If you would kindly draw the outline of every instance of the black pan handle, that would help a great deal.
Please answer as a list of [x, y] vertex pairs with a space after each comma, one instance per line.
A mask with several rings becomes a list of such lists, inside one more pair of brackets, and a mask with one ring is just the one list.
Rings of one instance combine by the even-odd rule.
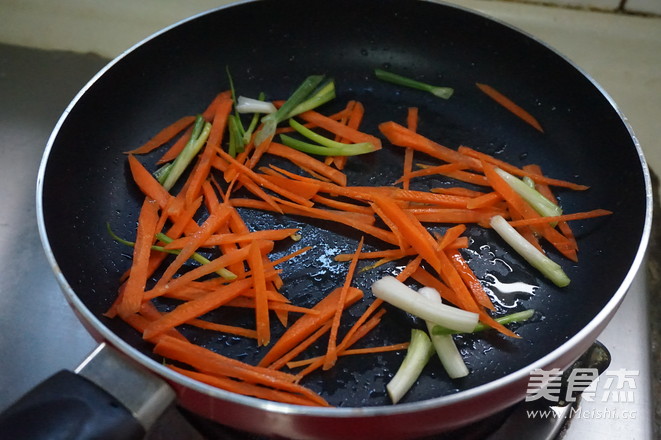
[[64, 370], [55, 374], [31, 390], [0, 415], [0, 432], [3, 438], [41, 440], [60, 439], [82, 440], [95, 439], [111, 440], [118, 439], [126, 440], [141, 439], [157, 419], [174, 402], [174, 392], [163, 380], [127, 359], [115, 350], [102, 343], [74, 372]]
[[0, 431], [5, 438], [41, 440], [56, 439], [74, 439], [78, 440], [89, 439], [142, 439], [146, 431], [126, 407], [111, 395], [84, 377], [69, 371], [64, 370], [55, 374], [38, 385], [16, 402], [0, 416]]

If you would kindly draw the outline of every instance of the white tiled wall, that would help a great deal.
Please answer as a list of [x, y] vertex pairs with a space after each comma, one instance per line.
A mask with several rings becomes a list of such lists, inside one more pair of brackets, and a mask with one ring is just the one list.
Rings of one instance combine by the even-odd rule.
[[633, 12], [649, 13], [661, 15], [661, 0], [626, 0], [625, 6], [625, 10]]
[[[605, 11], [622, 11], [628, 13], [641, 13], [646, 14], [661, 15], [661, 0], [512, 0], [516, 2], [550, 5], [555, 5], [563, 7], [567, 7], [598, 10]], [[490, 0], [494, 2], [499, 0]]]

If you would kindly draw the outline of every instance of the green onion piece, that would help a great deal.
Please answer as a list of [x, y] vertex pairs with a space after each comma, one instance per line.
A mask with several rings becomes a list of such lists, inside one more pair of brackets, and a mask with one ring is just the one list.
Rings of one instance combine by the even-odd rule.
[[561, 267], [547, 256], [541, 252], [528, 241], [500, 215], [496, 215], [490, 219], [490, 224], [493, 229], [519, 254], [531, 265], [538, 270], [558, 287], [564, 287], [570, 284], [570, 280]]
[[393, 403], [397, 403], [408, 391], [413, 385], [430, 359], [434, 352], [434, 348], [428, 335], [422, 330], [416, 329], [412, 329], [410, 343], [403, 361], [396, 373], [386, 386], [387, 391]]
[[[245, 147], [249, 143], [253, 133], [256, 128], [259, 122], [260, 114], [254, 113], [250, 123], [248, 127], [244, 132], [242, 140]], [[262, 101], [265, 100], [265, 95], [262, 91], [258, 96], [258, 99]]]
[[324, 156], [352, 156], [369, 153], [375, 151], [374, 146], [370, 143], [343, 144], [343, 147], [326, 147], [321, 145], [317, 145], [299, 140], [283, 134], [281, 134], [280, 137], [282, 143], [290, 147], [309, 154]]
[[[127, 246], [134, 247], [135, 243], [121, 238], [114, 233], [111, 228], [109, 223], [106, 223], [108, 234], [116, 241]], [[181, 251], [177, 249], [166, 249], [165, 247], [157, 245], [152, 245], [151, 249], [155, 251], [178, 255]], [[216, 271], [216, 273], [225, 279], [232, 280], [236, 278], [236, 275], [227, 269], [222, 268]], [[209, 260], [197, 253], [193, 253], [190, 258], [201, 264], [208, 264]], [[156, 238], [166, 243], [170, 243], [173, 240], [163, 233], [156, 234]]]
[[268, 114], [261, 119], [263, 123], [262, 128], [258, 130], [255, 136], [255, 145], [259, 145], [267, 139], [272, 137], [278, 124], [282, 121], [286, 119], [293, 109], [310, 97], [310, 94], [314, 92], [317, 87], [324, 79], [324, 75], [311, 75], [306, 78], [285, 102], [276, 112]]
[[158, 180], [168, 192], [171, 189], [205, 143], [209, 135], [211, 128], [211, 124], [205, 121], [202, 115], [198, 115], [196, 119], [193, 131], [189, 140], [184, 148], [175, 159], [169, 171], [164, 177], [162, 181]]
[[244, 134], [239, 116], [237, 115], [230, 115], [228, 118], [228, 123], [229, 141], [228, 152], [232, 157], [236, 157], [237, 154], [244, 151], [244, 147], [243, 136]]
[[[533, 308], [526, 310], [509, 314], [496, 318], [495, 321], [504, 325], [514, 323], [523, 322], [529, 319], [534, 315], [535, 311]], [[439, 325], [435, 325], [431, 331], [431, 335], [445, 335], [458, 334], [462, 333]], [[491, 329], [491, 327], [483, 323], [478, 323], [471, 333], [473, 333]]]
[[155, 171], [153, 173], [154, 178], [156, 178], [159, 182], [163, 182], [172, 168], [172, 162], [163, 165]]
[[428, 92], [442, 99], [448, 99], [452, 96], [454, 89], [450, 87], [435, 86], [425, 83], [381, 69], [375, 69], [374, 72], [377, 78], [387, 82], [402, 86], [416, 89]]
[[312, 141], [324, 147], [331, 149], [335, 149], [343, 151], [346, 150], [353, 152], [353, 154], [336, 154], [339, 155], [349, 155], [362, 154], [368, 152], [375, 151], [376, 147], [371, 143], [362, 143], [350, 144], [338, 142], [323, 136], [309, 129], [295, 120], [293, 119], [289, 119], [290, 126], [296, 130], [300, 134]]
[[562, 210], [560, 206], [546, 198], [533, 187], [527, 184], [522, 180], [515, 176], [499, 168], [495, 168], [496, 173], [504, 180], [508, 183], [509, 186], [527, 202], [538, 213], [542, 216], [557, 216], [562, 215]]
[[520, 179], [525, 183], [525, 184], [534, 189], [536, 186], [536, 185], [533, 179], [532, 180], [529, 176], [525, 176]]
[[416, 316], [426, 321], [430, 321], [436, 323], [461, 331], [469, 331], [473, 329], [478, 322], [480, 316], [476, 313], [467, 311], [442, 303], [438, 303], [431, 301], [392, 276], [386, 275], [372, 284], [371, 289], [374, 296], [406, 312]]
[[311, 110], [334, 99], [336, 97], [335, 90], [335, 84], [333, 80], [329, 80], [326, 84], [320, 87], [313, 95], [297, 106], [286, 116], [290, 118], [306, 111]]
[[[436, 324], [430, 321], [425, 321], [427, 329], [431, 336], [431, 341], [437, 355], [449, 377], [453, 379], [464, 377], [468, 375], [469, 371], [451, 335], [447, 334], [434, 334], [433, 329]], [[440, 293], [435, 289], [428, 287], [422, 287], [417, 292], [431, 301], [439, 304], [443, 303]]]

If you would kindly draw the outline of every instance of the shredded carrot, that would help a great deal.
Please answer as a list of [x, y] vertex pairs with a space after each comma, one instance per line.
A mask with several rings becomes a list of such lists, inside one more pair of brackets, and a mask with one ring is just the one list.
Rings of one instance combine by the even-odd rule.
[[556, 216], [551, 216], [534, 218], [530, 218], [519, 220], [510, 221], [509, 223], [514, 227], [545, 224], [546, 223], [564, 222], [578, 220], [593, 218], [612, 214], [612, 211], [601, 209], [596, 209], [594, 210]]
[[154, 349], [155, 354], [188, 364], [204, 373], [231, 377], [236, 379], [306, 396], [321, 405], [328, 406], [327, 402], [318, 395], [310, 390], [295, 383], [293, 377], [285, 373], [274, 370], [258, 367], [226, 357], [200, 346], [182, 341], [169, 337], [164, 337], [159, 340]]
[[146, 154], [163, 145], [171, 140], [183, 130], [190, 126], [195, 120], [195, 116], [184, 116], [160, 131], [145, 143], [139, 147], [127, 152], [130, 154]]
[[[284, 334], [272, 345], [270, 349], [259, 362], [260, 366], [266, 367], [270, 365], [304, 339], [314, 332], [328, 320], [333, 316], [339, 298], [343, 289], [339, 287], [326, 296], [312, 308], [318, 310], [319, 314], [313, 315], [311, 314], [303, 316], [290, 326]], [[354, 288], [350, 288], [346, 297], [345, 307], [347, 307], [360, 299], [364, 294], [358, 289]]]
[[328, 346], [323, 367], [324, 370], [328, 370], [335, 364], [337, 357], [337, 336], [343, 309], [342, 305], [346, 302], [346, 298], [356, 269], [359, 258], [357, 257], [360, 253], [362, 249], [364, 239], [362, 236], [355, 252], [357, 256], [353, 258], [348, 269], [345, 277], [345, 281], [341, 289], [331, 326]]
[[544, 131], [539, 122], [528, 112], [497, 90], [488, 85], [480, 83], [476, 83], [477, 87], [488, 96], [534, 128], [543, 133]]
[[590, 187], [583, 185], [558, 179], [551, 178], [519, 168], [485, 153], [479, 152], [467, 146], [459, 146], [458, 151], [462, 154], [489, 163], [517, 176], [526, 176], [536, 182], [554, 186], [563, 187], [579, 191], [586, 190]]
[[147, 285], [149, 259], [158, 221], [158, 205], [153, 199], [145, 198], [138, 219], [138, 227], [133, 254], [133, 263], [123, 293], [121, 303], [119, 303], [117, 310], [120, 316], [124, 317], [139, 311], [143, 301], [143, 294]]
[[480, 163], [473, 158], [468, 157], [452, 149], [437, 143], [422, 135], [394, 122], [390, 121], [379, 124], [379, 129], [384, 136], [394, 145], [402, 147], [408, 147], [449, 163], [458, 163], [463, 164], [472, 169], [480, 170]]
[[[176, 193], [167, 191], [135, 156], [169, 145], [157, 164], [174, 160], [190, 139], [195, 118], [187, 115], [164, 128], [141, 146], [127, 153], [130, 177], [145, 198], [140, 210], [131, 266], [121, 275], [117, 298], [104, 316], [121, 318], [154, 345], [154, 353], [179, 364], [168, 366], [183, 375], [232, 392], [285, 403], [328, 406], [328, 401], [298, 383], [313, 371], [334, 367], [340, 356], [377, 353], [406, 349], [409, 343], [353, 347], [380, 325], [386, 310], [381, 299], [372, 299], [357, 318], [348, 316], [347, 309], [363, 298], [364, 292], [353, 286], [359, 260], [375, 260], [361, 269], [372, 270], [394, 260], [404, 266], [396, 278], [436, 288], [444, 300], [461, 309], [479, 314], [481, 322], [509, 337], [519, 337], [490, 316], [496, 307], [460, 250], [469, 247], [468, 225], [488, 226], [493, 215], [502, 215], [539, 249], [547, 242], [568, 258], [576, 261], [578, 247], [568, 222], [612, 214], [602, 209], [542, 218], [494, 172], [496, 166], [519, 177], [529, 176], [543, 195], [555, 201], [551, 187], [586, 191], [586, 186], [545, 176], [538, 165], [516, 166], [463, 145], [453, 150], [419, 133], [419, 108], [408, 107], [404, 126], [392, 121], [381, 122], [377, 129], [391, 144], [405, 149], [401, 175], [394, 185], [353, 186], [343, 170], [350, 169], [347, 157], [330, 157], [322, 160], [269, 139], [256, 146], [252, 140], [234, 158], [225, 151], [228, 121], [234, 105], [230, 91], [221, 91], [209, 103], [201, 116], [212, 125], [209, 137]], [[307, 308], [291, 302], [283, 289], [286, 278], [277, 266], [312, 249], [308, 245], [271, 261], [275, 246], [287, 246], [286, 238], [299, 239], [300, 228], [264, 228], [252, 231], [242, 216], [243, 209], [262, 210], [280, 214], [335, 223], [363, 234], [354, 253], [335, 255], [335, 261], [350, 261], [342, 285], [320, 293], [315, 305]], [[329, 116], [312, 109], [297, 116], [307, 128], [324, 130], [341, 142], [369, 142], [382, 149], [381, 139], [361, 129], [366, 109], [360, 101], [348, 101], [343, 109]], [[250, 339], [258, 346], [268, 347], [256, 366], [229, 358], [188, 341], [179, 330], [184, 325]], [[246, 308], [255, 316], [250, 328], [210, 321], [208, 313], [219, 308]], [[528, 122], [531, 116], [487, 86], [477, 86]], [[426, 176], [444, 176], [450, 185], [422, 190], [417, 187]], [[324, 355], [298, 360], [324, 336], [328, 337]], [[416, 151], [433, 159], [413, 170]], [[155, 307], [159, 296], [176, 305], [163, 312]], [[283, 334], [272, 342], [272, 325], [284, 326]], [[376, 239], [376, 250], [362, 251], [366, 240]], [[288, 161], [282, 168], [268, 161], [275, 157]], [[283, 368], [304, 368], [295, 375], [279, 371]], [[436, 229], [427, 228], [429, 223], [445, 228], [441, 234]], [[349, 331], [340, 335], [346, 323]]]

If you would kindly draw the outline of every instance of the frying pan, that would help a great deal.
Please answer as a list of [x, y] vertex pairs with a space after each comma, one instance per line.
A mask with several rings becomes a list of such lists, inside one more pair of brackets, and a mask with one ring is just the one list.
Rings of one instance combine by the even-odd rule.
[[[92, 334], [164, 380], [175, 389], [179, 405], [213, 421], [260, 434], [290, 438], [411, 438], [445, 431], [489, 416], [523, 399], [531, 369], [565, 368], [591, 345], [618, 307], [642, 261], [651, 225], [650, 179], [639, 145], [622, 115], [604, 91], [572, 63], [541, 42], [503, 23], [458, 7], [435, 2], [399, 0], [279, 1], [242, 2], [195, 16], [162, 31], [122, 54], [94, 77], [67, 108], [51, 136], [41, 166], [38, 185], [39, 226], [46, 253], [67, 298]], [[327, 74], [336, 80], [338, 98], [326, 107], [330, 111], [352, 98], [365, 104], [364, 130], [378, 135], [377, 124], [389, 120], [402, 121], [408, 106], [420, 108], [420, 132], [447, 146], [467, 145], [518, 165], [539, 163], [547, 175], [591, 186], [584, 192], [558, 192], [566, 213], [598, 208], [613, 210], [612, 216], [574, 224], [581, 251], [578, 263], [561, 262], [572, 281], [569, 287], [559, 290], [532, 271], [490, 231], [468, 228], [472, 241], [466, 256], [482, 281], [521, 282], [532, 287], [528, 294], [508, 294], [492, 288], [501, 313], [527, 308], [538, 311], [532, 320], [515, 328], [521, 339], [512, 340], [491, 332], [456, 337], [471, 372], [467, 378], [451, 381], [434, 360], [402, 403], [391, 406], [383, 389], [403, 358], [401, 353], [340, 360], [337, 368], [314, 375], [304, 384], [324, 395], [336, 407], [322, 409], [267, 402], [214, 389], [181, 376], [163, 367], [140, 336], [121, 322], [102, 316], [115, 298], [120, 275], [130, 265], [130, 252], [107, 236], [106, 221], [119, 236], [132, 237], [142, 196], [130, 181], [123, 152], [138, 145], [179, 116], [200, 112], [216, 93], [228, 88], [228, 69], [240, 94], [252, 97], [263, 91], [271, 99], [285, 99], [307, 74]], [[283, 267], [287, 296], [308, 306], [341, 281], [345, 267], [328, 261], [334, 253], [353, 251], [360, 236], [338, 226], [251, 211], [244, 214], [250, 226], [301, 226], [304, 238], [297, 246], [314, 245], [313, 251]], [[399, 176], [403, 151], [386, 144], [381, 152], [349, 159], [347, 173], [354, 184], [390, 184]], [[372, 71], [378, 67], [456, 89], [449, 101], [375, 80]], [[187, 336], [220, 352], [255, 362], [264, 352], [249, 342], [186, 328]], [[390, 308], [383, 325], [364, 343], [406, 342], [417, 320]], [[534, 113], [544, 127], [544, 134], [533, 129], [478, 91], [476, 81], [492, 85]], [[395, 263], [359, 275], [355, 282], [370, 297], [369, 285], [377, 278], [398, 269]], [[427, 187], [452, 184], [441, 179], [426, 181]], [[366, 246], [374, 248], [384, 245], [373, 239]], [[357, 316], [365, 301], [350, 311]]]

